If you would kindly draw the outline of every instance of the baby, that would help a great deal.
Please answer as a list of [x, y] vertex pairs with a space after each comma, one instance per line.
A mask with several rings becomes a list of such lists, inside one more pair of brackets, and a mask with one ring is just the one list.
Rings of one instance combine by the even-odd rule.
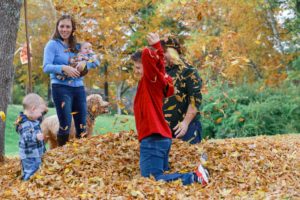
[[[73, 57], [69, 59], [69, 65], [75, 68], [77, 67], [79, 62], [84, 61], [85, 61], [88, 63], [93, 63], [97, 65], [98, 66], [100, 65], [99, 60], [98, 62], [97, 57], [93, 51], [92, 46], [92, 44], [88, 42], [84, 42], [80, 44], [80, 48], [78, 53], [77, 56]], [[88, 73], [88, 69], [86, 65], [83, 70], [80, 73], [80, 77], [84, 76]], [[64, 80], [68, 77], [65, 75], [56, 75], [56, 78], [60, 80]]]
[[[91, 62], [95, 62], [93, 61], [97, 60], [97, 56], [94, 54], [91, 43], [87, 42], [83, 42], [82, 44], [81, 42], [81, 46], [80, 51], [77, 56], [71, 59], [71, 63], [74, 62], [84, 61]], [[73, 59], [75, 60], [72, 60]]]

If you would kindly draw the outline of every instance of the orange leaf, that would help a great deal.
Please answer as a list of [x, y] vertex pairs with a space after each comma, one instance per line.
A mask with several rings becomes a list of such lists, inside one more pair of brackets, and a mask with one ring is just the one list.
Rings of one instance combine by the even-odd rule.
[[221, 123], [223, 118], [221, 117], [216, 120], [216, 124], [220, 124]]
[[201, 21], [202, 19], [202, 13], [200, 11], [197, 16], [198, 21]]

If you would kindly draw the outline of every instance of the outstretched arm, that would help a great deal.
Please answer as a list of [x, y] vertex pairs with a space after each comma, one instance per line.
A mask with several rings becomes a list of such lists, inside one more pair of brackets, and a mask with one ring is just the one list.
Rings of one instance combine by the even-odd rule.
[[159, 35], [156, 33], [149, 33], [147, 36], [148, 43], [154, 48], [156, 49], [156, 51], [152, 50], [149, 48], [145, 48], [142, 53], [142, 60], [144, 75], [146, 78], [152, 82], [156, 82], [159, 71], [160, 73], [161, 64], [163, 64], [163, 51], [160, 42]]

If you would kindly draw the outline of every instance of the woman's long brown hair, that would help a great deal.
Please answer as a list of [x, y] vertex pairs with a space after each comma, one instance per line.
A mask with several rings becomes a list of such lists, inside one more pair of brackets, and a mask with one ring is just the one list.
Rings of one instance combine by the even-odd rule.
[[61, 36], [58, 31], [58, 26], [60, 22], [61, 21], [67, 19], [69, 19], [71, 21], [72, 27], [72, 31], [68, 41], [70, 50], [72, 52], [77, 52], [76, 46], [77, 42], [76, 37], [74, 34], [74, 32], [76, 29], [76, 23], [74, 19], [71, 15], [62, 15], [57, 21], [54, 34], [53, 33], [52, 39], [59, 39], [63, 40]]

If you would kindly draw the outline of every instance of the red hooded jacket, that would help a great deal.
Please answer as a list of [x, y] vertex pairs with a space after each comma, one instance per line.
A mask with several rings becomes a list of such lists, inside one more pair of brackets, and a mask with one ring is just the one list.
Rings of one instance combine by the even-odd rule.
[[174, 91], [173, 81], [171, 77], [165, 73], [164, 59], [163, 50], [161, 46], [160, 41], [151, 47], [143, 49], [142, 54], [143, 76], [139, 82], [137, 91], [134, 102], [134, 112], [139, 142], [144, 138], [153, 134], [160, 134], [165, 137], [172, 138], [172, 134], [170, 128], [165, 120], [162, 107], [163, 107], [163, 98], [173, 95]]

